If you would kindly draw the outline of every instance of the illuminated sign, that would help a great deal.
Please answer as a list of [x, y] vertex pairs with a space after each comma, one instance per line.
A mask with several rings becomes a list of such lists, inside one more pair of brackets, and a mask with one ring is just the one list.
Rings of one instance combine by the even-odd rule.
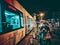
[[15, 11], [17, 10], [13, 7], [11, 6], [10, 6], [7, 7]]
[[[7, 2], [9, 4], [13, 4], [13, 0], [5, 0], [5, 2]], [[13, 7], [11, 6], [10, 6], [7, 7], [15, 11], [17, 10]]]
[[4, 1], [8, 3], [8, 4], [12, 4], [12, 0], [6, 0]]

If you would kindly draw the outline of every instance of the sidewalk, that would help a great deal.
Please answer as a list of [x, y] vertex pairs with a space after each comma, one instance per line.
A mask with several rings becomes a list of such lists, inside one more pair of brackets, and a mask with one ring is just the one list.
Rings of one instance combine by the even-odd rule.
[[[37, 41], [41, 39], [37, 38], [39, 39], [33, 39], [32, 34], [33, 33], [32, 31], [29, 35], [24, 38], [22, 42], [17, 45], [40, 45], [40, 42]], [[58, 35], [54, 35], [56, 36], [52, 37], [51, 41], [51, 45], [60, 45], [60, 39]], [[56, 32], [57, 32], [57, 31], [56, 30]]]
[[17, 45], [41, 45], [37, 42], [39, 41], [35, 39], [33, 39], [31, 35], [29, 35], [19, 44]]
[[23, 40], [18, 44], [16, 45], [40, 45], [37, 39], [35, 39], [35, 34], [37, 29], [34, 28]]

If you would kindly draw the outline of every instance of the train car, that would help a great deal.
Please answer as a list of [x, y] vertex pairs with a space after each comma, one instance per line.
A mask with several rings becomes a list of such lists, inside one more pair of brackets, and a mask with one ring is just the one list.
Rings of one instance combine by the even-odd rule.
[[15, 45], [21, 40], [29, 33], [30, 33], [30, 32], [33, 28], [34, 21], [35, 21], [33, 17], [26, 11], [20, 3], [19, 4], [17, 0], [0, 0], [0, 45]]

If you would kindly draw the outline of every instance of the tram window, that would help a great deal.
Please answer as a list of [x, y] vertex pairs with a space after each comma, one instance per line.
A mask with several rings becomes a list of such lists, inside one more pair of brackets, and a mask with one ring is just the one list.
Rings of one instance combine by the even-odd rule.
[[35, 27], [34, 26], [33, 20], [31, 20], [31, 28]]
[[1, 3], [0, 5], [0, 32], [2, 32], [2, 24], [1, 19], [2, 21], [1, 16]]
[[7, 28], [11, 29], [9, 28], [14, 29], [20, 28], [20, 22], [19, 24], [20, 20], [20, 19], [19, 15], [13, 13], [6, 10], [5, 9], [5, 14], [7, 26]]
[[29, 17], [28, 19], [28, 30], [30, 30], [31, 23], [31, 19]]
[[32, 24], [33, 26], [32, 20], [31, 18], [30, 28], [32, 29]]
[[21, 27], [24, 27], [24, 18], [22, 14], [20, 14], [21, 18]]

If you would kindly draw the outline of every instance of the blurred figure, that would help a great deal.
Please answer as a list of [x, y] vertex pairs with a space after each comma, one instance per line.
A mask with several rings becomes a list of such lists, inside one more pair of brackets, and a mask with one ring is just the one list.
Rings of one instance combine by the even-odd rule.
[[[40, 28], [41, 31], [40, 36], [40, 45], [45, 45], [46, 44], [47, 45], [49, 43], [50, 45], [51, 40], [50, 42], [50, 38], [45, 39], [47, 38], [45, 38], [48, 33], [50, 34], [49, 30], [50, 32], [50, 29], [48, 23], [44, 22], [46, 23], [42, 23], [45, 25]], [[45, 42], [46, 42], [46, 43], [45, 44]]]
[[51, 45], [51, 34], [48, 30], [48, 32], [46, 32], [45, 37], [45, 41], [46, 41], [45, 45]]
[[41, 31], [44, 27], [46, 31], [49, 31], [50, 29], [48, 23], [44, 22], [46, 23], [43, 23], [43, 27], [42, 25], [40, 29]]
[[44, 26], [43, 22], [40, 22], [39, 28], [42, 28], [40, 27]]
[[49, 25], [50, 31], [53, 31], [53, 27], [54, 27], [51, 21], [50, 23], [49, 21]]

